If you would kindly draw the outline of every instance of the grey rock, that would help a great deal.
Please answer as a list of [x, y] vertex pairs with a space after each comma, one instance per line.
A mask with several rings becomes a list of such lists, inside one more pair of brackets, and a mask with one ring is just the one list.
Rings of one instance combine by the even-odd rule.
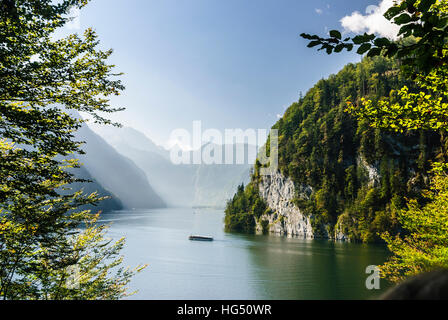
[[[311, 223], [311, 217], [304, 215], [298, 207], [293, 202], [296, 192], [296, 188], [293, 182], [290, 178], [286, 178], [279, 172], [274, 172], [269, 176], [263, 176], [259, 185], [259, 191], [262, 198], [264, 198], [267, 204], [274, 213], [262, 215], [260, 219], [257, 223], [256, 229], [258, 232], [262, 231], [261, 221], [267, 221], [269, 232], [283, 235], [307, 238], [313, 238], [315, 237]], [[308, 195], [312, 192], [312, 188], [304, 186], [300, 188]]]

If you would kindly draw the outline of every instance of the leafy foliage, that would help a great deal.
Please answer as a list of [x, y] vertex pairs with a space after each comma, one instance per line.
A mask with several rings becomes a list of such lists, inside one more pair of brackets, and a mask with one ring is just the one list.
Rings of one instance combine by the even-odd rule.
[[302, 33], [303, 38], [310, 40], [308, 47], [322, 46], [318, 50], [324, 50], [329, 54], [345, 50], [352, 51], [355, 46], [358, 54], [365, 54], [369, 57], [383, 55], [389, 57], [395, 57], [401, 60], [403, 64], [410, 67], [408, 71], [412, 73], [418, 70], [423, 73], [431, 71], [433, 67], [448, 63], [447, 57], [443, 52], [446, 48], [446, 44], [448, 40], [448, 2], [444, 0], [401, 0], [384, 14], [385, 18], [397, 25], [401, 26], [398, 36], [415, 39], [415, 41], [392, 41], [386, 38], [367, 33], [343, 39], [341, 33], [336, 30], [330, 31], [330, 37], [328, 38]]
[[235, 231], [239, 232], [252, 233], [255, 231], [256, 221], [264, 214], [268, 211], [267, 205], [264, 200], [260, 197], [257, 184], [252, 182], [245, 188], [243, 184], [239, 186], [236, 194], [227, 204], [225, 212], [225, 221], [226, 231]]
[[[388, 98], [375, 101], [364, 99], [359, 104], [350, 102], [347, 110], [363, 121], [368, 121], [370, 126], [390, 131], [411, 134], [417, 130], [427, 130], [430, 134], [438, 133], [441, 138], [441, 150], [437, 158], [443, 163], [434, 163], [429, 191], [422, 193], [424, 199], [407, 200], [407, 209], [395, 209], [399, 222], [404, 230], [400, 235], [393, 236], [387, 231], [381, 234], [393, 255], [381, 268], [382, 275], [393, 281], [398, 282], [410, 276], [440, 268], [448, 268], [447, 239], [448, 204], [447, 199], [448, 177], [446, 173], [447, 163], [446, 139], [448, 108], [448, 2], [444, 0], [403, 0], [389, 9], [384, 16], [401, 27], [399, 34], [403, 39], [397, 43], [368, 34], [358, 35], [352, 39], [353, 44], [360, 45], [357, 52], [361, 54], [368, 52], [368, 56], [376, 56], [381, 54], [400, 59], [404, 66], [402, 70], [414, 80], [415, 91], [404, 85], [398, 92], [391, 91]], [[308, 35], [301, 36], [314, 41], [313, 46], [320, 44], [330, 53], [353, 48], [351, 43], [345, 43], [350, 38], [340, 41], [340, 35], [332, 31], [330, 40]], [[428, 159], [422, 154], [418, 161], [420, 168], [424, 167]], [[335, 50], [338, 45], [341, 50]]]
[[[73, 134], [81, 125], [83, 121], [70, 115], [70, 109], [89, 113], [98, 123], [111, 123], [99, 113], [122, 110], [109, 107], [109, 96], [118, 94], [124, 88], [113, 69], [106, 61], [112, 52], [98, 50], [98, 39], [90, 28], [83, 36], [73, 35], [59, 39], [53, 34], [69, 20], [67, 16], [70, 7], [82, 8], [88, 1], [84, 0], [66, 0], [54, 2], [50, 0], [20, 1], [0, 1], [0, 240], [0, 297], [4, 299], [116, 299], [126, 294], [126, 285], [137, 269], [132, 271], [116, 268], [121, 262], [119, 255], [123, 240], [113, 243], [105, 238], [105, 227], [96, 225], [98, 217], [78, 208], [87, 205], [95, 205], [102, 200], [96, 193], [90, 195], [70, 191], [69, 184], [87, 182], [73, 177], [70, 169], [80, 166], [75, 159], [76, 153], [82, 153], [81, 142], [74, 141]], [[67, 278], [74, 268], [81, 272], [75, 288], [67, 285]]]
[[387, 230], [397, 230], [395, 215], [396, 208], [405, 204], [399, 200], [406, 196], [418, 197], [419, 191], [424, 187], [429, 165], [425, 160], [434, 158], [441, 153], [439, 134], [424, 131], [405, 134], [392, 133], [378, 128], [372, 128], [366, 120], [359, 120], [345, 112], [346, 100], [359, 101], [363, 98], [378, 102], [392, 90], [406, 84], [413, 85], [397, 72], [398, 64], [393, 60], [377, 57], [367, 58], [357, 65], [348, 64], [342, 71], [326, 80], [322, 80], [306, 94], [302, 100], [292, 105], [274, 127], [279, 130], [279, 166], [283, 175], [288, 176], [298, 185], [304, 184], [312, 187], [314, 191], [310, 199], [297, 199], [296, 204], [313, 218], [317, 232], [320, 225], [340, 226], [343, 220], [348, 235], [351, 239], [368, 242], [380, 240], [380, 233]]
[[421, 91], [413, 92], [406, 86], [397, 91], [391, 91], [390, 98], [379, 101], [375, 103], [371, 100], [364, 98], [358, 106], [348, 102], [347, 110], [353, 114], [358, 118], [367, 120], [371, 126], [394, 131], [404, 132], [422, 129], [435, 131], [446, 132], [448, 129], [448, 71], [446, 65], [434, 68], [429, 74], [418, 74], [415, 80], [415, 84]]
[[[362, 63], [346, 65], [339, 73], [319, 82], [299, 101], [292, 104], [273, 128], [279, 130], [279, 167], [283, 175], [289, 177], [298, 185], [312, 186], [313, 192], [309, 198], [298, 194], [294, 202], [303, 212], [312, 217], [312, 224], [317, 234], [322, 231], [322, 225], [330, 226], [330, 232], [341, 230], [353, 240], [368, 242], [381, 240], [380, 234], [386, 231], [394, 233], [398, 231], [397, 210], [404, 206], [404, 196], [419, 198], [420, 190], [426, 186], [427, 174], [430, 167], [427, 161], [435, 158], [441, 153], [440, 136], [436, 133], [422, 130], [417, 132], [403, 134], [390, 132], [381, 128], [374, 128], [364, 119], [359, 120], [354, 116], [346, 112], [346, 99], [359, 102], [363, 99], [378, 101], [386, 98], [393, 89], [407, 85], [414, 90], [413, 82], [407, 80], [398, 70], [399, 66], [396, 60], [379, 57], [363, 59]], [[233, 214], [250, 212], [248, 205], [235, 207], [229, 204], [227, 209]], [[249, 191], [248, 187], [245, 192], [241, 191], [235, 198], [241, 199], [244, 194]], [[255, 177], [251, 180], [256, 183], [260, 177]]]
[[433, 175], [429, 189], [423, 194], [426, 200], [426, 204], [422, 205], [415, 199], [408, 201], [407, 207], [399, 211], [398, 219], [402, 225], [404, 230], [403, 234], [399, 236], [391, 236], [388, 232], [383, 235], [388, 244], [389, 249], [394, 253], [391, 259], [381, 267], [382, 275], [395, 282], [401, 281], [408, 277], [424, 272], [444, 268], [448, 268], [448, 176], [446, 172], [446, 164], [444, 165], [439, 163], [434, 166]]

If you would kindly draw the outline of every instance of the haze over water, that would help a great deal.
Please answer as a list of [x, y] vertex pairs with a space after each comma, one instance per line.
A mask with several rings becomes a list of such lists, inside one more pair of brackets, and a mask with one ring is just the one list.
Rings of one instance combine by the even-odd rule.
[[[130, 288], [140, 290], [131, 299], [295, 299], [366, 299], [378, 297], [386, 287], [386, 283], [382, 279], [381, 290], [367, 290], [365, 286], [366, 277], [365, 270], [367, 266], [382, 264], [387, 257], [386, 247], [376, 245], [368, 245], [320, 240], [307, 240], [270, 235], [254, 235], [230, 234], [223, 231], [223, 214], [221, 210], [177, 208], [134, 211], [121, 211], [103, 215], [101, 222], [113, 222], [109, 235], [114, 238], [126, 236], [127, 243], [122, 253], [125, 257], [125, 264], [133, 267], [139, 264], [149, 264], [148, 268], [134, 278]], [[190, 234], [211, 235], [216, 240], [212, 242], [199, 242], [187, 240]]]

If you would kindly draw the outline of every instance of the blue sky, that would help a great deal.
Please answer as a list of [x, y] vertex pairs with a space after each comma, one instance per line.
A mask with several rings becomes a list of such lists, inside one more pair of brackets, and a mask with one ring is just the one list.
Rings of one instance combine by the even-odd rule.
[[143, 132], [158, 144], [164, 144], [168, 141], [171, 131], [177, 128], [191, 129], [193, 120], [201, 120], [204, 129], [211, 128], [222, 130], [226, 128], [270, 128], [290, 104], [298, 99], [300, 90], [304, 93], [318, 80], [338, 71], [348, 62], [360, 61], [359, 55], [348, 53], [329, 56], [322, 52], [306, 48], [307, 42], [298, 36], [303, 32], [325, 34], [329, 29], [342, 28], [340, 20], [356, 11], [364, 14], [368, 5], [378, 5], [380, 0], [358, 0], [346, 1], [338, 0], [314, 1], [292, 0], [94, 0], [80, 13], [80, 25], [82, 29], [93, 27], [99, 34], [103, 47], [115, 49], [111, 61], [118, 66], [117, 70], [124, 72], [123, 80], [127, 88], [123, 95], [113, 100], [114, 105], [124, 106], [128, 109], [112, 118], [126, 125], [133, 127]]

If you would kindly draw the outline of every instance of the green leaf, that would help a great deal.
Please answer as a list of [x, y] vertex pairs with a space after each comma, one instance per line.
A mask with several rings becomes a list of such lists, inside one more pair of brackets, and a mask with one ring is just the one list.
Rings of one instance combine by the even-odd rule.
[[385, 47], [389, 45], [390, 45], [390, 40], [386, 38], [382, 37], [384, 38], [379, 38], [375, 39], [374, 44], [378, 47]]
[[423, 12], [421, 13], [426, 13], [432, 5], [436, 3], [436, 0], [421, 0], [421, 1], [418, 7], [418, 11]]
[[309, 40], [318, 40], [322, 39], [320, 37], [316, 35], [312, 35], [304, 33], [300, 34], [301, 37]]
[[334, 52], [338, 53], [342, 51], [344, 48], [345, 47], [344, 44], [340, 44], [336, 46], [334, 50]]
[[397, 53], [399, 49], [397, 45], [395, 44], [391, 44], [388, 48], [386, 52], [386, 55], [389, 57], [393, 57]]
[[342, 36], [340, 32], [337, 30], [331, 30], [329, 33], [331, 37], [336, 38], [340, 40], [341, 40]]
[[309, 48], [311, 48], [316, 46], [322, 43], [320, 41], [316, 41], [315, 39], [315, 41], [311, 41], [307, 46]]
[[364, 36], [366, 37], [367, 41], [372, 41], [376, 38], [375, 34], [369, 34], [365, 33]]
[[406, 0], [407, 7], [408, 11], [412, 8], [413, 8], [415, 4], [417, 1], [418, 0]]
[[393, 19], [396, 16], [401, 12], [404, 11], [399, 7], [392, 7], [388, 9], [384, 15], [385, 18], [389, 20]]
[[354, 44], [358, 45], [363, 43], [367, 41], [365, 37], [366, 36], [360, 35], [356, 35], [358, 36], [355, 36], [352, 40]]
[[402, 25], [402, 24], [406, 24], [412, 21], [412, 17], [406, 13], [404, 13], [394, 19], [395, 24]]
[[363, 54], [370, 50], [370, 49], [372, 45], [369, 43], [365, 43], [363, 44], [358, 48], [357, 53], [359, 54]]
[[380, 55], [382, 51], [381, 48], [373, 48], [368, 52], [367, 56], [370, 57], [378, 56]]
[[398, 35], [404, 35], [406, 37], [411, 35], [414, 28], [414, 24], [407, 24], [400, 28]]
[[415, 25], [413, 32], [413, 35], [417, 37], [422, 37], [426, 34], [425, 33], [422, 26], [420, 25]]

